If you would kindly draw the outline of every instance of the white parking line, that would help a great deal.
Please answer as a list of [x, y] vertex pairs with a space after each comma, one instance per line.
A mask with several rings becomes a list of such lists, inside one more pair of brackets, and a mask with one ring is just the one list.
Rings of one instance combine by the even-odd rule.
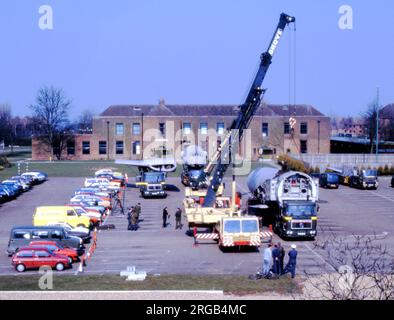
[[391, 202], [394, 202], [394, 201], [393, 199], [386, 196], [385, 196], [373, 191], [371, 191], [369, 192], [379, 197], [387, 200]]
[[333, 271], [336, 272], [335, 268], [330, 264], [319, 254], [312, 249], [309, 245], [305, 243], [304, 246], [320, 260], [326, 265]]

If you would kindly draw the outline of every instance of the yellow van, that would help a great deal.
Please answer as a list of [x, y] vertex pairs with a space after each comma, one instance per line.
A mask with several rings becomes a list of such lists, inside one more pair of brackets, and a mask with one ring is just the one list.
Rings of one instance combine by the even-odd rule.
[[57, 223], [67, 223], [74, 227], [82, 226], [88, 228], [90, 227], [90, 218], [86, 216], [79, 215], [74, 208], [66, 206], [44, 206], [40, 207], [37, 207], [35, 212], [33, 216], [33, 226], [46, 226], [50, 223], [56, 222]]

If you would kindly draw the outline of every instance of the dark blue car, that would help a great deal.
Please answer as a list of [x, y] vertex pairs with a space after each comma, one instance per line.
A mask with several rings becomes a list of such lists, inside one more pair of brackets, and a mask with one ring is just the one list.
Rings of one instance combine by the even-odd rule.
[[320, 175], [320, 180], [319, 180], [321, 188], [329, 188], [338, 189], [339, 187], [339, 177], [337, 174], [333, 173], [324, 173]]

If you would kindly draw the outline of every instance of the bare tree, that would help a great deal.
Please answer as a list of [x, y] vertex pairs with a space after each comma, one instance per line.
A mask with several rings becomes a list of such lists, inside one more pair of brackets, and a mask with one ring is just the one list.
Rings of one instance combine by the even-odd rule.
[[65, 95], [61, 89], [59, 89], [52, 87], [44, 87], [39, 90], [34, 104], [30, 106], [31, 109], [36, 122], [35, 125], [37, 137], [45, 146], [47, 150], [53, 158], [54, 154], [60, 161], [64, 149], [66, 140], [70, 139], [71, 134], [69, 128], [68, 113], [70, 108], [71, 102]]
[[378, 107], [376, 103], [371, 103], [366, 111], [362, 116], [365, 124], [365, 128], [366, 132], [365, 133], [369, 140], [370, 150], [372, 154], [374, 150], [374, 142], [376, 139], [376, 131], [378, 111]]
[[386, 246], [382, 244], [384, 237], [380, 237], [376, 236], [353, 236], [349, 238], [340, 238], [333, 236], [323, 242], [317, 243], [315, 249], [319, 250], [324, 253], [326, 262], [332, 267], [331, 271], [319, 276], [310, 274], [306, 271], [307, 279], [306, 284], [308, 296], [315, 299], [346, 300], [390, 300], [394, 299], [394, 265], [393, 258]]
[[82, 131], [84, 133], [91, 132], [92, 130], [94, 113], [92, 111], [88, 110], [84, 110], [79, 117], [78, 122], [78, 129]]
[[11, 146], [11, 152], [13, 152], [13, 148], [15, 136], [15, 131], [12, 124], [12, 114], [10, 105], [6, 104], [2, 104], [4, 105], [0, 105], [0, 141], [4, 141], [5, 145], [7, 145], [7, 144]]

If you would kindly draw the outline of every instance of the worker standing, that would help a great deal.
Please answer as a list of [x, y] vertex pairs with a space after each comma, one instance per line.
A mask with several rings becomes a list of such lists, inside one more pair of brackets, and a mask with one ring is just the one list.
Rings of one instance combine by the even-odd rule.
[[182, 225], [181, 221], [182, 217], [182, 210], [179, 208], [178, 208], [175, 214], [176, 228], [175, 227], [176, 231], [178, 228], [181, 229], [182, 229]]
[[297, 261], [297, 257], [298, 253], [296, 249], [297, 247], [297, 246], [293, 244], [291, 247], [292, 249], [288, 254], [289, 258], [288, 265], [287, 263], [286, 267], [284, 271], [284, 274], [289, 273], [291, 273], [292, 280], [293, 279], [295, 278], [295, 274]]
[[131, 231], [137, 231], [138, 229], [138, 221], [137, 214], [135, 210], [135, 207], [134, 210], [131, 216]]
[[135, 206], [134, 210], [136, 215], [137, 220], [137, 224], [139, 222], [141, 211], [141, 204], [139, 203]]
[[286, 253], [284, 248], [283, 247], [279, 241], [278, 246], [278, 248], [280, 252], [279, 258], [280, 266], [279, 274], [283, 274], [284, 270], [284, 263], [285, 253]]
[[163, 224], [163, 228], [166, 228], [167, 226], [167, 219], [169, 216], [169, 214], [166, 206], [163, 210], [163, 216], [162, 214]]
[[127, 217], [128, 223], [128, 230], [130, 230], [131, 232], [132, 228], [132, 216], [134, 211], [134, 207], [130, 207], [128, 211]]
[[271, 250], [272, 245], [271, 242], [265, 250], [264, 249], [263, 260], [263, 273], [265, 277], [268, 277], [270, 272], [271, 267], [272, 255], [272, 248]]
[[272, 249], [273, 267], [273, 271], [275, 275], [276, 278], [279, 278], [280, 274], [281, 274], [280, 269], [280, 251], [277, 244], [276, 246], [275, 244], [273, 251]]

